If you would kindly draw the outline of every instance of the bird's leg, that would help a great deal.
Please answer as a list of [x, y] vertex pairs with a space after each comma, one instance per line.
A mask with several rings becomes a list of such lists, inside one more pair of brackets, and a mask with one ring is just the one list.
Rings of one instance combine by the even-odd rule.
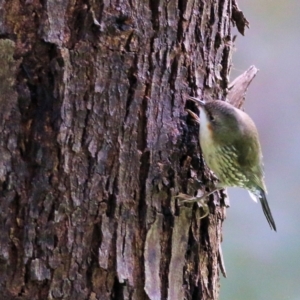
[[180, 193], [176, 196], [174, 197], [181, 200], [183, 201], [181, 202], [188, 203], [202, 202], [204, 199], [206, 203], [208, 200], [209, 199], [205, 200], [205, 197], [206, 198], [215, 192], [219, 190], [220, 190], [220, 188], [216, 188], [211, 191], [199, 197], [197, 196], [190, 196], [186, 194]]
[[174, 197], [180, 200], [182, 200], [183, 203], [194, 203], [196, 202], [200, 204], [204, 211], [204, 215], [200, 217], [202, 218], [201, 219], [206, 217], [209, 213], [209, 208], [207, 204], [208, 200], [208, 196], [221, 189], [219, 188], [215, 188], [215, 189], [199, 197], [197, 196], [190, 196], [186, 194], [180, 193], [176, 196]]

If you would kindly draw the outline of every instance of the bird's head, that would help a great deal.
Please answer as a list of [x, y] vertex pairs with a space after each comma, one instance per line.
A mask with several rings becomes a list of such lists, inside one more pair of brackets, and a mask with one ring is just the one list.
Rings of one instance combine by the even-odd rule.
[[199, 108], [200, 112], [200, 117], [199, 121], [201, 130], [206, 130], [212, 134], [215, 138], [226, 139], [230, 138], [231, 135], [235, 135], [242, 130], [245, 125], [244, 122], [248, 123], [250, 119], [251, 125], [253, 124], [252, 120], [242, 111], [236, 108], [230, 104], [224, 101], [218, 100], [211, 101], [207, 101], [200, 100], [196, 98], [189, 98], [193, 101], [196, 102]]

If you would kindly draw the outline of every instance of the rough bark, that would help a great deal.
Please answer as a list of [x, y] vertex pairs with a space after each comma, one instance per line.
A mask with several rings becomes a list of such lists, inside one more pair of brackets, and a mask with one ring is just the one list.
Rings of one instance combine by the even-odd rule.
[[200, 220], [202, 210], [197, 205], [180, 207], [172, 197], [179, 192], [195, 193], [213, 179], [201, 160], [197, 137], [197, 126], [187, 118], [185, 96], [189, 94], [209, 98], [225, 98], [228, 91], [228, 75], [231, 63], [232, 41], [231, 31], [232, 5], [230, 0], [128, 1], [62, 0], [28, 1], [11, 0], [1, 3], [0, 28], [0, 184], [0, 288], [3, 299], [152, 299], [218, 299], [219, 287], [219, 247], [221, 240], [221, 228], [225, 215], [224, 203], [216, 197], [211, 202], [210, 216]]

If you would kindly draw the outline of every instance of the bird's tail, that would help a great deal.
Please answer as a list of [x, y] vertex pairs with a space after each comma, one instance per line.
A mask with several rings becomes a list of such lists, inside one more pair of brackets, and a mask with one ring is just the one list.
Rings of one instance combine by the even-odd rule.
[[270, 209], [266, 198], [266, 194], [264, 190], [260, 188], [258, 190], [254, 192], [250, 192], [250, 194], [254, 195], [259, 199], [265, 216], [272, 230], [276, 231], [276, 226]]

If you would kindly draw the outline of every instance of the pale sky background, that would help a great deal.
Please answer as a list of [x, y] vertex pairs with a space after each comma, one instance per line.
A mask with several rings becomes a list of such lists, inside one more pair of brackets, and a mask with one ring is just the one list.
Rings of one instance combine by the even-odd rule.
[[300, 201], [299, 197], [300, 185], [300, 0], [238, 0], [238, 4], [250, 23], [250, 29], [246, 30], [245, 38], [237, 33], [236, 50], [233, 56], [233, 70], [230, 77], [233, 79], [254, 64], [260, 70], [248, 90], [245, 107], [245, 111], [254, 119], [258, 128], [263, 151], [269, 204], [277, 226], [277, 233], [271, 230], [264, 216], [260, 206], [251, 200], [247, 192], [236, 189], [228, 189], [231, 207], [227, 211], [227, 218], [224, 223], [223, 242], [222, 247], [228, 279], [221, 279], [221, 293], [220, 300], [300, 300]]

